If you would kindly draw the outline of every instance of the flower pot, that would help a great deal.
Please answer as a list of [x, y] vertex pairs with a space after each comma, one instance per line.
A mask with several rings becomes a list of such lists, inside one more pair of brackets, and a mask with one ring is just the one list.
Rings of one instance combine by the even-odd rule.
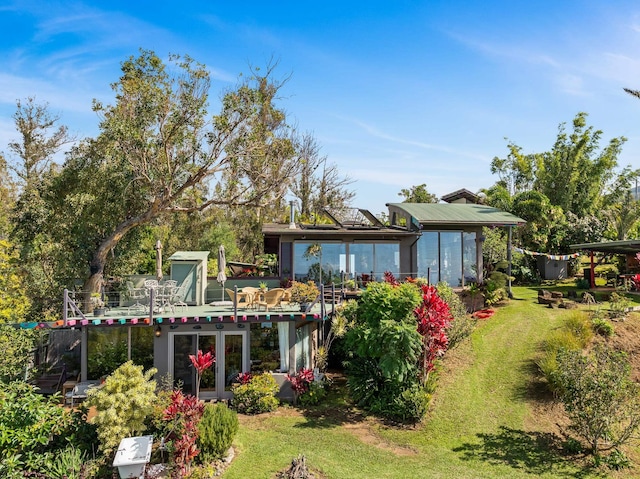
[[306, 312], [308, 307], [310, 303], [300, 303], [300, 311], [305, 312]]
[[106, 313], [106, 309], [102, 307], [103, 308], [95, 308], [93, 312], [93, 315], [96, 316], [104, 316]]

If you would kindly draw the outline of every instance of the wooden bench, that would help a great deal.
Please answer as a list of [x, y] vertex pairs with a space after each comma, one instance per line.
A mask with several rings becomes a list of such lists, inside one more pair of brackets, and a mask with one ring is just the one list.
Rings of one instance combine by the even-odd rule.
[[66, 380], [66, 366], [63, 366], [52, 369], [31, 381], [32, 384], [37, 387], [36, 392], [47, 395], [55, 394], [61, 390], [62, 386]]

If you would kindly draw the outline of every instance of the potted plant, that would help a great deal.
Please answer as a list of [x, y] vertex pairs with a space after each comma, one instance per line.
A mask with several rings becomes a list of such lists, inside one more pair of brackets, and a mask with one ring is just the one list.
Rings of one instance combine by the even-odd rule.
[[355, 291], [356, 289], [356, 283], [354, 279], [347, 279], [344, 284], [346, 289], [350, 291]]
[[90, 298], [92, 306], [94, 316], [102, 316], [106, 313], [105, 304], [102, 298], [100, 293], [92, 293]]
[[266, 282], [263, 281], [259, 283], [259, 287], [262, 292], [266, 292], [268, 288]]
[[308, 304], [313, 302], [316, 300], [320, 293], [319, 289], [313, 281], [309, 281], [305, 283], [296, 281], [293, 280], [291, 290], [291, 301], [300, 304], [301, 311], [306, 311]]

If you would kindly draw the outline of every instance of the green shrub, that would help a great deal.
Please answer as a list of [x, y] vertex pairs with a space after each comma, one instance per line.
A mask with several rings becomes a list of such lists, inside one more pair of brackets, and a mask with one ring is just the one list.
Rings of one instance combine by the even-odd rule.
[[109, 455], [119, 444], [122, 438], [126, 437], [135, 436], [146, 429], [145, 421], [152, 411], [156, 397], [155, 393], [156, 383], [150, 379], [156, 372], [155, 367], [143, 373], [143, 367], [134, 365], [131, 360], [122, 365], [111, 375], [106, 378], [103, 387], [89, 390], [87, 402], [88, 406], [95, 406], [97, 413], [93, 421], [96, 425], [101, 449], [105, 455]]
[[301, 395], [298, 399], [300, 405], [305, 406], [310, 406], [317, 405], [326, 397], [327, 393], [325, 388], [326, 384], [324, 381], [320, 381], [314, 380], [309, 385], [309, 389]]
[[569, 331], [560, 329], [556, 331], [547, 338], [543, 343], [544, 352], [550, 352], [555, 353], [561, 349], [574, 350], [582, 349], [582, 344], [578, 337], [577, 337]]
[[487, 281], [484, 287], [485, 303], [486, 305], [491, 306], [495, 305], [508, 298], [506, 289], [506, 284], [503, 277], [508, 277], [502, 273], [494, 272], [491, 277], [497, 276], [498, 280], [491, 280]]
[[566, 318], [561, 328], [543, 342], [544, 354], [541, 359], [537, 361], [537, 365], [547, 381], [549, 389], [558, 395], [562, 386], [558, 381], [557, 373], [558, 367], [557, 356], [562, 351], [579, 351], [586, 347], [593, 338], [593, 330], [587, 313], [580, 311], [575, 311]]
[[624, 294], [620, 294], [614, 291], [610, 296], [609, 300], [610, 304], [611, 314], [613, 318], [620, 318], [625, 316], [629, 307], [630, 303], [630, 299], [625, 296]]
[[[448, 345], [449, 350], [457, 346], [472, 333], [477, 323], [477, 321], [468, 314], [465, 306], [460, 298], [446, 282], [439, 282], [436, 287], [438, 294], [448, 305], [453, 318], [447, 331]], [[474, 286], [466, 293], [476, 295], [480, 295], [480, 290]]]
[[[27, 470], [38, 470], [43, 463], [42, 459], [47, 452], [54, 450], [57, 440], [69, 430], [73, 421], [73, 416], [67, 412], [59, 405], [60, 399], [57, 395], [48, 397], [35, 393], [34, 387], [20, 381], [16, 381], [8, 384], [0, 384], [0, 458], [7, 458], [8, 462], [19, 467], [23, 467]], [[1, 477], [7, 477], [12, 474], [11, 469], [7, 468]]]
[[200, 450], [198, 457], [199, 462], [203, 463], [212, 462], [223, 457], [230, 447], [238, 431], [239, 425], [237, 414], [234, 410], [230, 410], [224, 403], [206, 404], [202, 418], [198, 425], [198, 429], [199, 433], [197, 443]]
[[422, 420], [426, 413], [431, 399], [431, 394], [427, 393], [424, 388], [414, 384], [414, 386], [402, 392], [396, 404], [396, 408], [391, 418], [406, 423], [416, 423]]
[[215, 464], [203, 464], [192, 467], [188, 475], [188, 479], [208, 479], [219, 476], [219, 473]]
[[25, 378], [25, 373], [33, 356], [32, 352], [35, 346], [36, 334], [44, 334], [33, 330], [16, 329], [12, 326], [0, 325], [0, 350], [2, 350], [2, 361], [0, 361], [0, 382], [7, 383]]
[[614, 332], [614, 326], [608, 321], [604, 319], [600, 318], [592, 318], [592, 325], [595, 332], [605, 337], [609, 337], [613, 336]]
[[263, 373], [252, 377], [250, 381], [245, 384], [236, 384], [231, 388], [234, 395], [232, 403], [233, 407], [239, 412], [247, 414], [256, 414], [273, 411], [278, 407], [279, 401], [276, 395], [280, 389], [270, 373]]
[[68, 447], [57, 452], [53, 458], [48, 463], [43, 472], [46, 474], [47, 478], [54, 479], [79, 479], [86, 459], [84, 454], [81, 450], [71, 446]]
[[585, 290], [590, 288], [590, 284], [588, 279], [583, 278], [576, 278], [575, 282], [576, 284], [576, 288], [579, 289], [585, 289]]
[[600, 450], [612, 449], [624, 444], [634, 436], [640, 424], [640, 386], [630, 379], [630, 366], [626, 354], [603, 347], [597, 347], [592, 355], [586, 356], [580, 351], [558, 351], [558, 367], [555, 374], [555, 379], [560, 387], [560, 396], [571, 422], [571, 427], [589, 446], [590, 453], [597, 455]]
[[396, 388], [389, 388], [381, 395], [375, 398], [370, 407], [370, 411], [375, 414], [390, 420], [402, 423], [413, 424], [422, 420], [426, 413], [432, 396], [422, 387], [418, 384], [413, 384], [402, 390], [396, 390]]
[[619, 470], [631, 467], [631, 462], [624, 452], [618, 449], [614, 449], [610, 454], [601, 458], [601, 462], [606, 465], [610, 469]]

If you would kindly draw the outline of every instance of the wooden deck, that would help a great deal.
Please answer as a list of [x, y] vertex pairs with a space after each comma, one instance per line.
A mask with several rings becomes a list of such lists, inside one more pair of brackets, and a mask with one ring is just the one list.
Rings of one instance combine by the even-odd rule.
[[108, 308], [104, 315], [96, 316], [92, 313], [82, 314], [71, 307], [67, 307], [67, 315], [61, 324], [55, 325], [61, 327], [71, 327], [93, 325], [131, 324], [195, 323], [202, 322], [231, 322], [248, 321], [255, 322], [300, 319], [321, 321], [328, 318], [332, 313], [335, 305], [331, 302], [318, 302], [308, 311], [301, 311], [299, 304], [285, 304], [267, 311], [247, 307], [242, 303], [236, 306], [229, 302], [214, 302], [204, 305], [190, 305], [186, 307], [178, 307], [152, 311], [148, 307], [135, 309], [130, 306], [121, 306]]

